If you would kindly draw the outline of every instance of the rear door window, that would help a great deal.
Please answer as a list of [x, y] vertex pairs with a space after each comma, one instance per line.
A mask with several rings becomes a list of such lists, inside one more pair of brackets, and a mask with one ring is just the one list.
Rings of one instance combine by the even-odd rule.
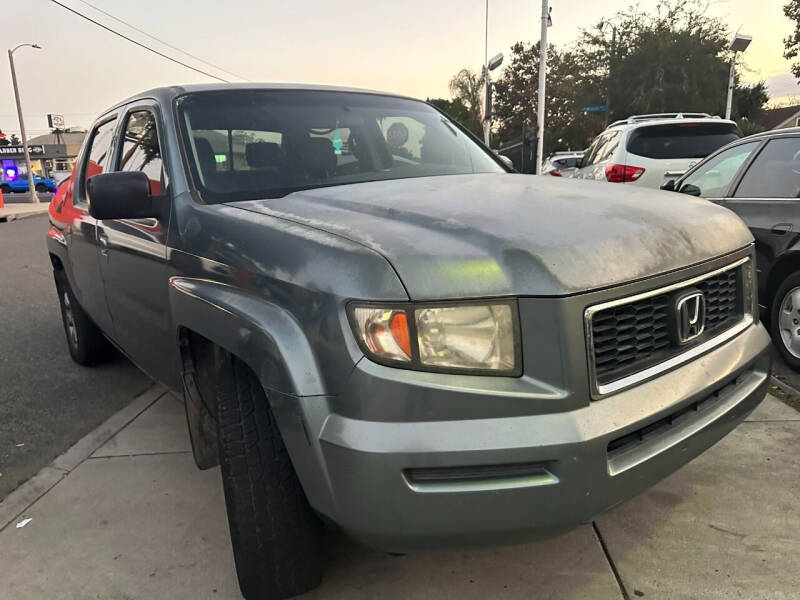
[[704, 158], [723, 146], [742, 137], [740, 130], [734, 124], [718, 122], [673, 123], [641, 127], [631, 132], [626, 148], [629, 153], [652, 159], [681, 159]]
[[82, 181], [75, 199], [78, 204], [86, 204], [86, 183], [91, 177], [106, 172], [110, 169], [112, 160], [111, 148], [117, 123], [116, 118], [112, 118], [96, 127], [92, 132], [86, 151], [87, 159], [82, 174]]
[[598, 163], [603, 162], [611, 158], [619, 143], [620, 131], [614, 131], [607, 134], [602, 146], [598, 148], [598, 150], [593, 163]]
[[587, 151], [585, 163], [581, 166], [590, 166], [606, 160], [611, 156], [618, 145], [620, 132], [618, 131], [602, 133]]
[[800, 198], [800, 137], [774, 139], [769, 141], [750, 166], [744, 176], [733, 197], [742, 198]]
[[111, 145], [113, 140], [117, 119], [113, 119], [98, 126], [94, 131], [88, 149], [88, 160], [85, 171], [85, 180], [109, 170], [111, 161]]

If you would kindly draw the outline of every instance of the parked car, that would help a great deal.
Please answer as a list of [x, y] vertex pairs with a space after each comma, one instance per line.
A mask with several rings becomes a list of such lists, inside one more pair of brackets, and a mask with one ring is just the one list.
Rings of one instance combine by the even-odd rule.
[[548, 156], [545, 160], [542, 167], [542, 174], [547, 175], [563, 177], [569, 177], [574, 174], [580, 161], [585, 154], [585, 150], [580, 151], [565, 151], [555, 152]]
[[[4, 193], [27, 193], [29, 190], [29, 184], [27, 176], [20, 176], [13, 180], [4, 179], [0, 181], [0, 190]], [[34, 175], [34, 185], [36, 191], [42, 193], [55, 191], [56, 185], [53, 179], [49, 178], [44, 178]]]
[[323, 520], [376, 548], [399, 553], [425, 548], [506, 543], [565, 531], [637, 494], [695, 457], [732, 430], [764, 398], [770, 364], [769, 337], [755, 317], [752, 235], [734, 214], [705, 201], [682, 196], [665, 205], [662, 193], [514, 174], [455, 122], [421, 101], [379, 93], [327, 87], [257, 84], [170, 86], [140, 94], [103, 112], [91, 129], [72, 176], [52, 201], [47, 239], [70, 354], [78, 364], [93, 364], [109, 356], [108, 338], [140, 367], [184, 398], [194, 457], [200, 469], [220, 464], [235, 562], [244, 597], [280, 598], [313, 588], [321, 578]]
[[587, 150], [573, 177], [617, 183], [628, 183], [645, 187], [658, 188], [667, 180], [677, 178], [694, 164], [725, 145], [743, 136], [735, 122], [714, 117], [704, 113], [665, 113], [667, 114], [637, 115], [613, 123], [595, 139]]
[[676, 181], [668, 181], [663, 188], [707, 199], [733, 210], [749, 226], [755, 240], [759, 300], [764, 320], [768, 324], [775, 345], [787, 364], [800, 372], [800, 211], [800, 128], [771, 131], [744, 138], [714, 153]]

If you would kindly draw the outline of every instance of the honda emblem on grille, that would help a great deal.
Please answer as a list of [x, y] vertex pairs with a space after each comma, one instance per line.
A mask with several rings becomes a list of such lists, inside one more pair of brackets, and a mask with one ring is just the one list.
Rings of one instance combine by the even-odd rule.
[[698, 337], [703, 333], [705, 326], [705, 298], [702, 292], [698, 291], [693, 291], [680, 296], [676, 300], [675, 309], [677, 324], [677, 336], [679, 343], [686, 343]]

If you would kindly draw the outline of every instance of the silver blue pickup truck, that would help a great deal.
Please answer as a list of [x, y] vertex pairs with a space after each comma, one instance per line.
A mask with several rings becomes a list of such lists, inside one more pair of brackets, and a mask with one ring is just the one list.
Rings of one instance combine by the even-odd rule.
[[83, 366], [104, 360], [115, 345], [147, 373], [184, 397], [195, 458], [200, 469], [220, 465], [241, 592], [249, 599], [287, 597], [315, 587], [322, 574], [321, 534], [325, 522], [376, 548], [399, 554], [425, 548], [508, 543], [567, 530], [632, 497], [693, 459], [733, 429], [764, 398], [770, 365], [768, 336], [757, 317], [753, 238], [734, 214], [704, 200], [653, 191], [515, 174], [463, 128], [424, 102], [376, 92], [313, 86], [243, 84], [178, 86], [146, 91], [103, 112], [90, 130], [73, 174], [51, 201], [48, 241], [70, 354]]

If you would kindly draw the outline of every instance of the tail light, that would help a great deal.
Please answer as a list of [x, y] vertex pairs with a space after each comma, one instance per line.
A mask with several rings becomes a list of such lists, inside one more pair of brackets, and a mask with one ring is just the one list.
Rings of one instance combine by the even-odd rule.
[[560, 177], [562, 176], [560, 172], [556, 169], [554, 168], [550, 170], [545, 173], [552, 176]]
[[616, 183], [633, 182], [639, 179], [646, 169], [628, 165], [612, 164], [605, 167], [605, 173], [607, 181]]

